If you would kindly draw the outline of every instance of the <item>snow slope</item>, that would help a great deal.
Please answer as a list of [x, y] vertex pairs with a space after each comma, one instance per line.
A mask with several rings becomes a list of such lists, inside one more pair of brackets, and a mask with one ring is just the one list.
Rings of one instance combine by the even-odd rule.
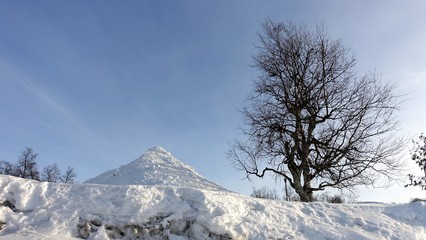
[[353, 204], [304, 203], [257, 199], [230, 192], [212, 191], [194, 188], [165, 186], [73, 184], [75, 185], [38, 182], [9, 176], [0, 175], [0, 221], [5, 223], [0, 231], [0, 239], [74, 239], [78, 238], [101, 239], [170, 239], [178, 240], [187, 239], [361, 239], [398, 239], [411, 240], [426, 239], [426, 202], [402, 204], [383, 204], [377, 203]]
[[214, 183], [206, 179], [196, 172], [194, 168], [178, 160], [169, 152], [162, 148], [157, 146], [149, 149], [139, 158], [129, 163], [118, 168], [107, 171], [93, 178], [87, 180], [85, 183], [91, 183], [113, 185], [159, 185], [183, 187], [192, 187], [209, 190], [215, 190], [224, 191], [227, 190]]

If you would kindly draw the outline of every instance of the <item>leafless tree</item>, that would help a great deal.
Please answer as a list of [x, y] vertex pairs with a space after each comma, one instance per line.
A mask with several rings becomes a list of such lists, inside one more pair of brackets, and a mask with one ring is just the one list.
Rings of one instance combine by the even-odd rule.
[[254, 176], [262, 178], [269, 173], [286, 180], [300, 197], [301, 201], [314, 201], [313, 192], [323, 190], [329, 187], [341, 189], [349, 189], [359, 185], [375, 185], [380, 176], [384, 176], [391, 180], [398, 173], [401, 162], [396, 156], [404, 145], [404, 141], [394, 134], [398, 124], [394, 117], [400, 103], [399, 97], [394, 94], [395, 86], [382, 82], [378, 73], [371, 73], [359, 78], [354, 70], [356, 59], [350, 49], [343, 46], [340, 40], [334, 40], [329, 37], [324, 26], [317, 26], [316, 31], [310, 31], [306, 26], [289, 23], [275, 23], [269, 20], [263, 26], [263, 31], [259, 36], [258, 53], [254, 58], [255, 65], [260, 71], [259, 77], [255, 80], [253, 94], [249, 97], [247, 106], [241, 110], [245, 123], [242, 132], [246, 138], [231, 145], [229, 157], [238, 169], [244, 171], [247, 177]]
[[408, 175], [410, 183], [406, 185], [405, 186], [405, 187], [412, 186], [418, 186], [422, 188], [424, 190], [426, 190], [426, 136], [423, 134], [421, 134], [418, 141], [413, 141], [414, 145], [414, 146], [411, 152], [411, 159], [417, 164], [424, 175], [422, 176], [417, 176], [413, 174]]
[[26, 147], [26, 148], [21, 154], [16, 165], [16, 172], [15, 176], [30, 179], [40, 180], [39, 172], [37, 168], [37, 164], [36, 159], [38, 155], [38, 154], [34, 152], [32, 148], [28, 147]]
[[315, 200], [320, 202], [335, 203], [345, 203], [346, 201], [344, 196], [340, 194], [334, 194], [334, 195], [327, 192], [323, 192], [325, 193], [320, 194], [316, 196], [315, 195]]
[[61, 181], [64, 183], [74, 183], [76, 176], [76, 174], [74, 168], [70, 167], [69, 166], [63, 175], [62, 174]]
[[261, 198], [268, 199], [278, 200], [279, 198], [279, 197], [275, 189], [273, 190], [269, 189], [265, 187], [258, 188], [260, 189], [253, 188], [253, 190], [250, 196], [257, 198]]
[[0, 174], [9, 175], [14, 175], [15, 170], [15, 166], [11, 163], [7, 161], [0, 161]]
[[58, 166], [56, 163], [47, 166], [43, 168], [42, 175], [41, 173], [42, 177], [41, 179], [42, 181], [51, 182], [57, 182], [60, 180], [61, 176], [61, 174]]

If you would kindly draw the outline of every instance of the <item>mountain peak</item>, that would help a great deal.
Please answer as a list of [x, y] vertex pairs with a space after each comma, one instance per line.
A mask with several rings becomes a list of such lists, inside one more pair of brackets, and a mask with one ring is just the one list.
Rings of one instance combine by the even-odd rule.
[[155, 147], [149, 148], [142, 156], [131, 162], [118, 168], [107, 171], [93, 178], [87, 180], [85, 183], [90, 183], [114, 185], [160, 185], [197, 188], [212, 190], [228, 191], [227, 190], [208, 180], [196, 172], [194, 168], [178, 160], [169, 152], [163, 148], [156, 145]]
[[160, 146], [155, 146], [153, 147], [152, 147], [148, 149], [147, 149], [145, 153], [162, 153], [171, 155], [170, 152], [169, 152], [162, 147]]

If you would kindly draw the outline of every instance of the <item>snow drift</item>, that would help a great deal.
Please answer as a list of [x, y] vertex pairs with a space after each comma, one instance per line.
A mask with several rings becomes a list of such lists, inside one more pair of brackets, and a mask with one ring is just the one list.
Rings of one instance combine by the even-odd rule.
[[118, 168], [107, 171], [93, 178], [87, 180], [85, 183], [91, 183], [113, 185], [159, 185], [183, 187], [191, 187], [209, 190], [215, 190], [224, 191], [227, 190], [208, 180], [196, 172], [194, 168], [186, 164], [175, 158], [172, 154], [161, 147], [157, 146], [149, 149], [139, 158], [129, 163]]
[[176, 240], [189, 239], [372, 239], [426, 239], [426, 206], [424, 202], [396, 205], [375, 203], [365, 204], [350, 204], [304, 203], [257, 199], [233, 193], [205, 179], [191, 167], [178, 160], [161, 147], [153, 147], [137, 159], [128, 164], [101, 174], [94, 178], [87, 180], [85, 184], [64, 184], [40, 182], [8, 176], [0, 175], [0, 239], [17, 239], [21, 240], [38, 239], [170, 239]]
[[281, 239], [426, 239], [426, 203], [420, 202], [405, 204], [382, 204], [378, 203], [356, 204], [303, 203], [256, 199], [230, 192], [212, 191], [193, 188], [165, 186], [73, 184], [45, 183], [8, 176], [0, 175], [0, 224], [0, 239], [74, 239], [78, 238], [99, 239]]

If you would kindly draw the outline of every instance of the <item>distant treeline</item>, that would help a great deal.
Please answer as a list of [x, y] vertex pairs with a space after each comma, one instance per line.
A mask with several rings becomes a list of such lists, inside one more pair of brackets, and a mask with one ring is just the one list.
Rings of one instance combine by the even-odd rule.
[[16, 163], [11, 162], [2, 160], [0, 162], [0, 174], [9, 175], [23, 178], [36, 180], [40, 181], [51, 182], [74, 183], [76, 176], [75, 169], [69, 166], [65, 172], [61, 173], [60, 169], [56, 163], [46, 166], [40, 172], [37, 165], [37, 158], [38, 154], [34, 152], [33, 148], [27, 147], [23, 150]]

